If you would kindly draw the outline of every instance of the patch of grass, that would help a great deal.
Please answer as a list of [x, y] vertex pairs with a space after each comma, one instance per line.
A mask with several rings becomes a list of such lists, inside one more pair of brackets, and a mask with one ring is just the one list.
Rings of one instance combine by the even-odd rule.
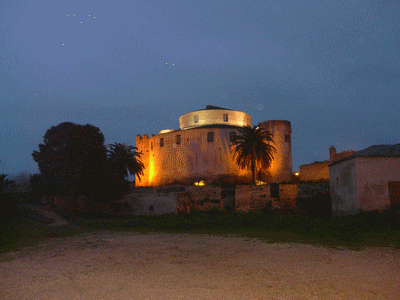
[[302, 243], [332, 247], [340, 246], [355, 249], [360, 249], [367, 246], [392, 247], [400, 249], [400, 217], [389, 212], [381, 213], [376, 212], [360, 214], [353, 216], [334, 216], [322, 219], [301, 215], [282, 215], [267, 213], [258, 214], [231, 212], [197, 213], [189, 216], [170, 214], [172, 215], [128, 217], [116, 219], [97, 219], [73, 221], [68, 225], [60, 226], [46, 226], [38, 215], [28, 210], [23, 210], [14, 221], [0, 228], [2, 230], [0, 252], [15, 250], [21, 247], [34, 244], [41, 240], [51, 238], [71, 236], [88, 232], [111, 231], [165, 232], [199, 234], [222, 235], [235, 235], [261, 239], [271, 242], [289, 242]]
[[64, 237], [89, 232], [89, 229], [72, 225], [64, 226], [47, 226], [47, 225], [55, 222], [41, 215], [35, 211], [23, 206], [19, 206], [14, 219], [3, 221], [0, 225], [0, 253], [17, 250], [20, 248], [36, 244], [37, 243], [42, 240], [57, 237]]
[[373, 212], [354, 216], [335, 216], [323, 219], [314, 219], [307, 216], [298, 216], [267, 214], [235, 213], [206, 214], [201, 213], [188, 216], [170, 215], [133, 217], [122, 219], [97, 220], [83, 221], [78, 222], [79, 226], [101, 230], [128, 231], [155, 231], [226, 235], [237, 234], [245, 236], [279, 242], [297, 242], [328, 246], [343, 246], [357, 249], [366, 246], [387, 246], [400, 248], [400, 230], [396, 230], [396, 224], [400, 224], [400, 218], [388, 213]]

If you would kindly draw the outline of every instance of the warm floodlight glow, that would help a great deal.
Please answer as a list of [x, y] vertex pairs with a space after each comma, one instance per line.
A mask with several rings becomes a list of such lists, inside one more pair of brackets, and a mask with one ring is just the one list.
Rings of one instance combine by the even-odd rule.
[[205, 186], [206, 185], [205, 181], [201, 180], [199, 181], [194, 183], [195, 186]]
[[299, 176], [299, 172], [295, 172], [294, 174], [295, 176]]
[[268, 183], [258, 180], [256, 180], [256, 185], [265, 185]]

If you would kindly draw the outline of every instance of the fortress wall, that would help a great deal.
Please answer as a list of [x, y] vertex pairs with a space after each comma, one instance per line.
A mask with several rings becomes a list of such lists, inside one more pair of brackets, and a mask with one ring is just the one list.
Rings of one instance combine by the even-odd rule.
[[148, 186], [149, 184], [149, 168], [146, 166], [149, 166], [150, 156], [150, 143], [149, 138], [147, 134], [143, 135], [143, 137], [139, 135], [136, 136], [136, 146], [138, 149], [137, 151], [142, 153], [141, 157], [140, 155], [140, 159], [146, 168], [143, 171], [144, 173], [140, 180], [140, 182], [136, 176], [135, 184], [138, 186]]
[[290, 181], [292, 176], [292, 161], [291, 138], [291, 125], [289, 121], [281, 120], [273, 120], [269, 121], [266, 121], [259, 123], [259, 126], [269, 131], [273, 136], [272, 136], [274, 143], [270, 143], [275, 147], [274, 159], [270, 167], [265, 171], [270, 182], [274, 182], [277, 183], [286, 181]]
[[[230, 149], [231, 145], [230, 140], [230, 133], [239, 131], [235, 128], [197, 128], [188, 130], [179, 130], [157, 135], [146, 139], [137, 137], [137, 143], [138, 151], [144, 151], [143, 160], [146, 170], [142, 180], [137, 182], [137, 186], [159, 186], [175, 182], [179, 182], [189, 184], [196, 179], [205, 179], [225, 174], [230, 175], [237, 175], [241, 176], [250, 174], [248, 170], [240, 170], [234, 161]], [[210, 131], [214, 133], [214, 142], [207, 142], [207, 135]], [[181, 135], [181, 140], [180, 144], [176, 144], [177, 135]], [[163, 147], [159, 142], [163, 138]], [[151, 143], [153, 147], [151, 150]]]
[[329, 179], [329, 168], [328, 166], [330, 162], [328, 161], [325, 161], [321, 162], [315, 162], [311, 164], [309, 164], [303, 165], [299, 167], [300, 176], [300, 180], [303, 181], [314, 181], [322, 179]]

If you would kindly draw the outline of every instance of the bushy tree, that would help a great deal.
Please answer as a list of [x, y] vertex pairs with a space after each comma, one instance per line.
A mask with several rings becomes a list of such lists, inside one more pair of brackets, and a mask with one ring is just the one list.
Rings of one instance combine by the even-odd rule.
[[106, 148], [104, 144], [104, 137], [99, 128], [89, 124], [83, 125], [76, 124], [69, 122], [64, 122], [47, 130], [44, 136], [44, 142], [39, 145], [39, 151], [33, 151], [32, 156], [35, 162], [37, 162], [42, 177], [40, 178], [42, 187], [45, 186], [48, 194], [78, 194], [92, 197], [98, 190], [103, 188], [104, 184], [107, 180], [107, 169]]
[[242, 169], [251, 169], [252, 177], [252, 184], [255, 185], [255, 178], [256, 168], [260, 168], [265, 169], [269, 167], [273, 159], [273, 153], [277, 150], [268, 142], [273, 142], [271, 133], [260, 127], [245, 126], [239, 129], [239, 134], [236, 138], [232, 149], [234, 158], [238, 166]]

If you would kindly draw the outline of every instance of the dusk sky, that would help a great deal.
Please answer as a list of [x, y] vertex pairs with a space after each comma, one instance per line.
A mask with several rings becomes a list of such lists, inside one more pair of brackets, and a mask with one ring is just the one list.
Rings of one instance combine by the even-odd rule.
[[330, 146], [334, 145], [338, 152], [351, 149], [358, 150], [377, 144], [400, 144], [400, 0], [300, 1], [173, 0], [163, 1], [144, 0], [86, 1], [4, 0], [0, 2], [0, 126], [0, 173], [14, 174], [24, 170], [33, 173], [37, 172], [37, 165], [30, 154], [38, 148], [47, 129], [64, 121], [98, 126], [105, 136], [106, 144], [117, 142], [135, 146], [136, 134], [157, 134], [162, 128], [178, 129], [180, 115], [212, 105], [246, 112], [252, 116], [254, 125], [266, 120], [289, 120], [292, 125], [293, 170], [297, 171], [300, 165], [328, 159]]

